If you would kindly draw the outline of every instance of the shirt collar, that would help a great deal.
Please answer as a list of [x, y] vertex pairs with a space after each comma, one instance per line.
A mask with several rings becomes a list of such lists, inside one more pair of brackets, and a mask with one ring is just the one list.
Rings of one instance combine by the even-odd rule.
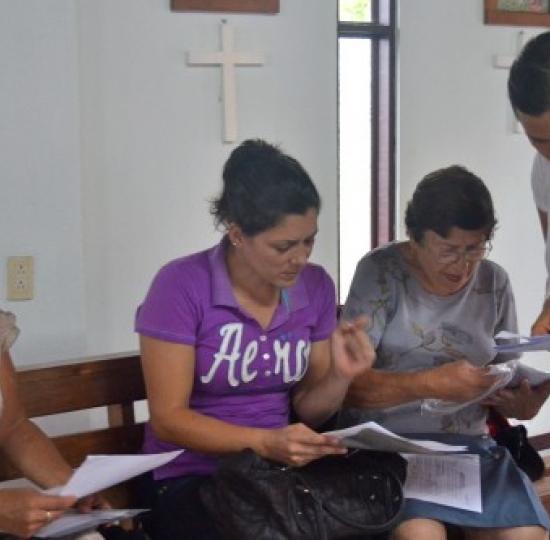
[[212, 248], [208, 256], [211, 270], [211, 280], [212, 300], [214, 305], [223, 305], [233, 307], [239, 307], [234, 296], [226, 264], [225, 255], [228, 243], [228, 239], [225, 235], [218, 245]]
[[[234, 296], [227, 268], [225, 256], [228, 244], [227, 236], [224, 236], [218, 245], [214, 246], [210, 251], [208, 256], [211, 272], [212, 300], [214, 305], [234, 307], [240, 308]], [[282, 308], [285, 312], [293, 312], [306, 307], [309, 303], [309, 298], [304, 279], [304, 272], [301, 272], [295, 284], [289, 288], [283, 290], [281, 296], [281, 304], [278, 309]]]

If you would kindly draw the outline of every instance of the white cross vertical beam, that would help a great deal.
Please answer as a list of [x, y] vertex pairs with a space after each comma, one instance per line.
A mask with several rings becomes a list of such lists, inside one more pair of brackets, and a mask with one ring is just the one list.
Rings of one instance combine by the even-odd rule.
[[[510, 69], [516, 57], [518, 56], [522, 49], [524, 44], [524, 31], [522, 30], [518, 32], [516, 40], [516, 55], [494, 55], [493, 60], [493, 67], [500, 69]], [[520, 124], [515, 117], [515, 113], [514, 116], [513, 131], [516, 133], [521, 133], [522, 130]]]
[[233, 28], [222, 20], [221, 31], [221, 50], [214, 52], [188, 52], [187, 63], [192, 66], [222, 66], [222, 97], [224, 113], [224, 132], [223, 141], [229, 143], [234, 142], [237, 138], [237, 108], [236, 89], [235, 66], [258, 66], [264, 64], [264, 56], [258, 53], [251, 53], [235, 52], [234, 47], [234, 41]]

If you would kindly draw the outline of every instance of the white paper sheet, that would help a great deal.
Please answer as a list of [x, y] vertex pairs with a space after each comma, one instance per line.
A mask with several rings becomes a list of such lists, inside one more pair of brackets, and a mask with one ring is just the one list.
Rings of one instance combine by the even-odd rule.
[[184, 451], [178, 450], [171, 452], [156, 454], [124, 455], [90, 455], [86, 459], [74, 473], [67, 483], [63, 486], [47, 490], [47, 493], [74, 496], [80, 498], [107, 488], [127, 480], [138, 475], [163, 465], [174, 459]]
[[404, 487], [404, 494], [406, 498], [413, 498], [476, 512], [482, 512], [481, 482], [480, 475], [480, 463], [479, 456], [471, 454], [439, 455], [433, 455], [403, 454], [408, 462], [407, 477]]
[[41, 538], [54, 538], [68, 535], [93, 529], [102, 524], [122, 519], [127, 519], [147, 510], [141, 509], [134, 509], [130, 510], [95, 510], [87, 514], [84, 514], [73, 511], [66, 513], [62, 516], [39, 530], [34, 536]]
[[494, 346], [494, 350], [498, 352], [508, 352], [510, 353], [534, 351], [550, 351], [550, 334], [539, 336], [524, 336], [506, 331], [500, 331], [495, 337], [495, 339], [508, 341], [505, 343], [500, 343]]
[[367, 422], [349, 428], [326, 432], [324, 434], [333, 436], [341, 440], [344, 445], [351, 448], [413, 453], [438, 453], [442, 452], [446, 453], [461, 452], [467, 450], [467, 446], [450, 445], [442, 443], [436, 441], [408, 439], [393, 433], [374, 422]]

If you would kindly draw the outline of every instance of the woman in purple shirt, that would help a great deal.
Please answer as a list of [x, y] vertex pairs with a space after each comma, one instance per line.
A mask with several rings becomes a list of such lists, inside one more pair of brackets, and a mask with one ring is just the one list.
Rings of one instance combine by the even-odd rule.
[[[325, 455], [346, 453], [338, 441], [312, 430], [338, 410], [351, 380], [373, 364], [373, 350], [363, 330], [364, 318], [336, 327], [334, 284], [322, 267], [308, 263], [316, 235], [320, 200], [317, 190], [300, 163], [262, 140], [247, 140], [235, 149], [224, 166], [222, 194], [212, 203], [212, 214], [226, 232], [219, 246], [172, 261], [159, 271], [136, 317], [136, 331], [140, 334], [142, 362], [147, 389], [151, 418], [146, 431], [145, 452], [156, 452], [186, 448], [179, 458], [154, 472], [151, 528], [153, 539], [204, 539], [219, 538], [200, 503], [197, 492], [202, 482], [215, 471], [217, 456], [250, 448], [265, 458], [298, 467]], [[302, 423], [288, 424], [291, 406]]]

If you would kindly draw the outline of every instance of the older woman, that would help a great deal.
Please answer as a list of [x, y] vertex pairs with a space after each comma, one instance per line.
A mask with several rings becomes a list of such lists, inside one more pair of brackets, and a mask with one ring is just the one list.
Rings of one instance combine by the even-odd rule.
[[[421, 402], [425, 397], [464, 402], [479, 396], [495, 382], [486, 366], [507, 359], [493, 352], [494, 336], [501, 330], [516, 331], [515, 305], [508, 277], [501, 267], [485, 259], [496, 222], [490, 195], [482, 181], [462, 167], [455, 166], [429, 173], [418, 185], [405, 213], [409, 241], [386, 245], [366, 255], [358, 265], [344, 311], [346, 318], [367, 314], [371, 317], [370, 337], [376, 350], [374, 369], [364, 373], [351, 385], [343, 418], [345, 423], [374, 420], [394, 432], [469, 446], [470, 451], [480, 454], [483, 512], [478, 513], [415, 500], [407, 500], [403, 521], [394, 532], [394, 539], [446, 539], [446, 523], [462, 527], [468, 538], [499, 539], [546, 539], [550, 521], [529, 480], [517, 467], [507, 452], [486, 435], [486, 407], [479, 404], [469, 405], [454, 414], [440, 415], [421, 414]], [[547, 396], [548, 389], [530, 389], [528, 395], [534, 413]], [[508, 391], [507, 414], [526, 396], [524, 387], [515, 394]]]

